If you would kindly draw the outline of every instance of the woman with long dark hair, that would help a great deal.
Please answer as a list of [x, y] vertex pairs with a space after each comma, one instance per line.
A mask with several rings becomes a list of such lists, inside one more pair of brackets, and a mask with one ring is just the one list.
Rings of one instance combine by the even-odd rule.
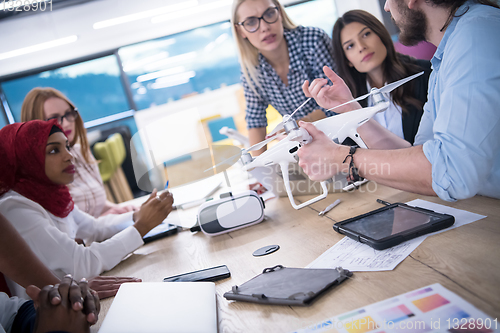
[[[429, 77], [431, 70], [429, 61], [414, 59], [396, 52], [391, 37], [382, 23], [375, 17], [366, 11], [358, 10], [347, 11], [334, 25], [332, 36], [333, 44], [333, 53], [337, 66], [337, 72], [351, 91], [352, 96], [357, 97], [365, 94], [373, 87], [380, 88], [388, 84], [422, 71], [426, 72], [419, 77], [399, 87], [386, 96], [392, 103], [386, 111], [377, 114], [373, 117], [378, 123], [399, 137], [413, 144], [423, 112], [423, 105], [427, 99], [427, 89]], [[368, 98], [359, 102], [364, 107], [371, 105], [371, 100]], [[342, 108], [334, 111], [342, 112]]]
[[[423, 105], [427, 99], [427, 89], [430, 72], [430, 62], [425, 60], [417, 60], [396, 52], [391, 38], [386, 28], [376, 17], [365, 11], [359, 10], [353, 10], [346, 13], [335, 22], [332, 36], [333, 42], [334, 57], [337, 62], [337, 72], [351, 90], [353, 96], [357, 97], [366, 94], [371, 87], [381, 88], [387, 83], [393, 82], [425, 70], [424, 75], [403, 85], [392, 92], [390, 97], [392, 102], [391, 106], [384, 112], [375, 115], [374, 119], [392, 132], [413, 144], [423, 111]], [[371, 102], [367, 99], [360, 102], [363, 107], [367, 106]]]

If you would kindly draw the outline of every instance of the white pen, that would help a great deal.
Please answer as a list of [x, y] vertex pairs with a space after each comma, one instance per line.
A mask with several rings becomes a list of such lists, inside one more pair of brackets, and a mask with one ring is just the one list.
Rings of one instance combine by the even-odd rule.
[[342, 200], [338, 199], [336, 201], [328, 206], [322, 211], [317, 215], [322, 216], [324, 215], [331, 210], [341, 202], [341, 201]]

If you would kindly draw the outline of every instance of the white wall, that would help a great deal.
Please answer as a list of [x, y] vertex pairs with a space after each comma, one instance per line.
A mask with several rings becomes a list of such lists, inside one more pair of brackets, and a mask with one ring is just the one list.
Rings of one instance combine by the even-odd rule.
[[[97, 30], [92, 27], [95, 22], [180, 3], [187, 0], [100, 0], [61, 9], [18, 18], [11, 18], [0, 21], [0, 53], [6, 52], [73, 35], [78, 35], [78, 40], [73, 43], [8, 59], [0, 60], [0, 76], [11, 74], [91, 55], [146, 40], [160, 37], [201, 26], [230, 19], [231, 0], [227, 0], [227, 4], [222, 7], [183, 17], [178, 17], [182, 12], [177, 12], [172, 18], [165, 22], [155, 24], [151, 23], [151, 18], [142, 19], [137, 21]], [[376, 16], [381, 18], [379, 5], [377, 0], [334, 0], [340, 14], [352, 8], [362, 8], [371, 12]], [[198, 0], [199, 4], [219, 3], [224, 0]], [[283, 4], [293, 3], [295, 0], [281, 0]]]
[[380, 8], [379, 0], [334, 0], [337, 10], [339, 16], [343, 15], [347, 11], [355, 9], [362, 9], [367, 11], [376, 16], [379, 20], [383, 22], [382, 13], [383, 8]]
[[[134, 116], [139, 132], [135, 135], [139, 135], [146, 151], [152, 150], [158, 160], [165, 161], [195, 151], [208, 147], [207, 137], [210, 138], [210, 134], [205, 133], [201, 123], [202, 119], [218, 115], [223, 118], [237, 115], [240, 111], [237, 94], [241, 87], [237, 84], [196, 95], [183, 99], [156, 106], [136, 112]], [[152, 161], [147, 161], [149, 165], [153, 165]]]

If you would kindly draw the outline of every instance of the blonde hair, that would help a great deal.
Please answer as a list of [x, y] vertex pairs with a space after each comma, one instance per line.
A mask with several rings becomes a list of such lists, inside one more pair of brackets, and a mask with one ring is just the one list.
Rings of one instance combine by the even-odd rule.
[[[238, 32], [236, 27], [238, 23], [237, 13], [238, 7], [246, 0], [234, 0], [232, 8], [231, 22], [232, 24], [232, 32], [236, 42], [242, 72], [248, 84], [255, 94], [260, 95], [257, 91], [257, 87], [262, 88], [261, 84], [258, 79], [258, 75], [257, 68], [259, 64], [258, 56], [260, 52], [247, 39], [242, 37]], [[272, 0], [273, 4], [277, 7], [282, 18], [283, 26], [286, 29], [295, 29], [297, 27], [286, 13], [283, 7], [278, 0]]]
[[[21, 110], [21, 121], [24, 122], [34, 120], [45, 120], [44, 107], [45, 101], [51, 98], [60, 98], [69, 104], [72, 109], [76, 109], [75, 105], [61, 92], [53, 88], [47, 87], [44, 88], [36, 87], [27, 94], [23, 102]], [[91, 162], [89, 155], [90, 151], [82, 118], [80, 116], [75, 119], [75, 134], [74, 139], [70, 142], [70, 146], [74, 146], [78, 142], [80, 143], [82, 155], [87, 163]]]

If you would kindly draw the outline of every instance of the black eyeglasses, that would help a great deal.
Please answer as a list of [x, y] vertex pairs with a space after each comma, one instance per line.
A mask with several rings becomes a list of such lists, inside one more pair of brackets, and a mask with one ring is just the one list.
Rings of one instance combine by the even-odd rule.
[[67, 112], [62, 116], [55, 116], [47, 119], [47, 121], [54, 119], [57, 119], [58, 123], [62, 125], [64, 119], [65, 119], [69, 122], [74, 122], [79, 116], [78, 109], [75, 108]]
[[252, 33], [257, 31], [260, 27], [260, 23], [261, 19], [265, 21], [266, 23], [270, 24], [274, 23], [278, 20], [279, 16], [279, 11], [277, 7], [270, 7], [265, 11], [261, 17], [249, 17], [242, 22], [237, 23], [238, 25], [243, 26], [243, 27], [247, 32]]

